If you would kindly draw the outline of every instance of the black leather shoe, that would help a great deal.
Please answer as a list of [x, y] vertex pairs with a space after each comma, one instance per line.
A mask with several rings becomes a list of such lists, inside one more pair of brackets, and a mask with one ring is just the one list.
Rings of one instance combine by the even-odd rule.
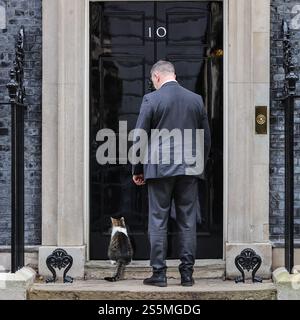
[[184, 286], [193, 286], [195, 282], [192, 276], [193, 275], [187, 274], [181, 274], [181, 285]]
[[157, 272], [153, 272], [153, 275], [149, 278], [144, 279], [143, 284], [145, 285], [149, 285], [161, 287], [166, 287], [167, 285], [167, 278], [165, 273]]

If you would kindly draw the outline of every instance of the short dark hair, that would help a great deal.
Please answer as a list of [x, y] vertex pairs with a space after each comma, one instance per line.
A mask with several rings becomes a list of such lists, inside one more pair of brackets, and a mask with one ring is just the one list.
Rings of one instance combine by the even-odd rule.
[[150, 73], [151, 77], [154, 72], [167, 73], [174, 73], [175, 75], [175, 68], [173, 64], [171, 62], [163, 60], [160, 60], [154, 64], [151, 69]]

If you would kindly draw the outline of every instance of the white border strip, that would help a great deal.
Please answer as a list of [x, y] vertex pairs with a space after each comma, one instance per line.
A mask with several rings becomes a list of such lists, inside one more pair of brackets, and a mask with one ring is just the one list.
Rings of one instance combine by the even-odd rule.
[[223, 48], [224, 52], [223, 69], [223, 261], [226, 257], [226, 243], [228, 239], [228, 145], [228, 129], [228, 86], [229, 81], [228, 74], [228, 68], [229, 64], [228, 53], [229, 52], [228, 47], [229, 45], [228, 40], [229, 12], [229, 0], [224, 0], [223, 3]]
[[90, 243], [89, 239], [90, 231], [90, 218], [89, 209], [90, 203], [89, 194], [90, 190], [89, 185], [89, 167], [90, 169], [89, 160], [89, 145], [90, 147], [89, 138], [89, 115], [90, 111], [89, 100], [89, 74], [90, 72], [89, 45], [89, 0], [85, 0], [85, 79], [84, 84], [85, 88], [84, 107], [84, 242], [86, 245], [86, 261], [90, 261], [90, 249], [89, 247]]

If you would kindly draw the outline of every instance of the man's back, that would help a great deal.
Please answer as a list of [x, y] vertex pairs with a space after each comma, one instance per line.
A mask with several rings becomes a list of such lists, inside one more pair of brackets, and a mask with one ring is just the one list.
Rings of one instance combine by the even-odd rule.
[[176, 81], [166, 83], [158, 90], [146, 95], [153, 109], [153, 116], [151, 125], [151, 129], [166, 129], [171, 130], [177, 128], [181, 130], [188, 129], [199, 129], [201, 125], [201, 121], [203, 114], [204, 108], [202, 97], [180, 86]]
[[[186, 144], [184, 140], [185, 129], [192, 129], [192, 136], [195, 140], [196, 129], [204, 129], [204, 152], [205, 156], [204, 163], [206, 162], [210, 146], [210, 136], [207, 118], [202, 99], [200, 96], [182, 87], [175, 81], [171, 81], [162, 85], [160, 89], [151, 93], [145, 95], [143, 101], [139, 118], [137, 122], [136, 128], [143, 129], [148, 133], [149, 140], [148, 143], [148, 163], [144, 165], [143, 171], [145, 179], [183, 175], [187, 175], [187, 168], [192, 167], [182, 159], [181, 163], [174, 161], [174, 153], [184, 155]], [[150, 138], [153, 129], [157, 129], [163, 134], [165, 129], [172, 133], [159, 140]], [[165, 163], [161, 161], [162, 153], [169, 151], [171, 163]], [[182, 140], [170, 139], [172, 135], [174, 129], [181, 133]], [[154, 150], [158, 153], [159, 163], [153, 163], [153, 154]], [[165, 141], [170, 142], [170, 152], [166, 147]], [[195, 156], [195, 141], [193, 141], [193, 156]], [[203, 178], [203, 176], [198, 172], [193, 175]], [[135, 171], [136, 167], [134, 165], [133, 173], [137, 174], [142, 172]]]

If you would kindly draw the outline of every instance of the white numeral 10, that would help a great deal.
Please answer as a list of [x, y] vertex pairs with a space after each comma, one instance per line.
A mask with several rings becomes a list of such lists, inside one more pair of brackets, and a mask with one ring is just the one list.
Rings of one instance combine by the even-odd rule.
[[[165, 27], [158, 27], [156, 30], [156, 35], [160, 38], [162, 38], [166, 36], [167, 32], [167, 31]], [[152, 38], [152, 29], [150, 26], [148, 29], [148, 37], [151, 38]]]

